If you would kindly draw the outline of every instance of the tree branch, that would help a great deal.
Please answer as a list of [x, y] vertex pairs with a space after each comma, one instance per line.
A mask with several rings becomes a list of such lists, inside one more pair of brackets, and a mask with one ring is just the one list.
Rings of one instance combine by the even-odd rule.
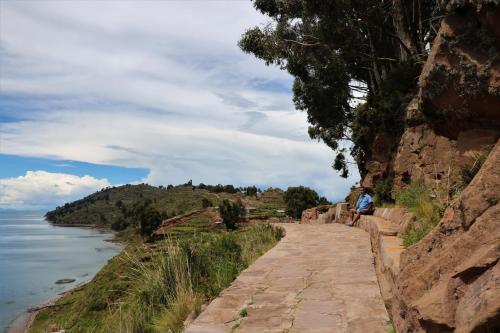
[[309, 47], [314, 47], [319, 46], [322, 44], [320, 43], [316, 43], [312, 44], [300, 42], [295, 40], [285, 39], [282, 40], [284, 41], [294, 43], [302, 46]]

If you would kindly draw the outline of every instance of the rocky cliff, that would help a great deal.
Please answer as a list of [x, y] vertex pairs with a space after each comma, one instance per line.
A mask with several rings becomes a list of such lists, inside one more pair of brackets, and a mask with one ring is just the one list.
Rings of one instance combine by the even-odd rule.
[[433, 44], [419, 79], [418, 92], [406, 108], [406, 127], [395, 152], [379, 150], [367, 164], [367, 174], [362, 181], [365, 186], [373, 186], [374, 180], [390, 173], [394, 176], [393, 194], [416, 178], [435, 183], [458, 183], [460, 166], [469, 164], [475, 153], [488, 151], [494, 147], [480, 171], [460, 195], [455, 204], [447, 208], [438, 226], [420, 242], [403, 252], [392, 302], [392, 315], [398, 332], [498, 332], [500, 325], [500, 200], [500, 6], [499, 1], [440, 1], [447, 11]]
[[469, 163], [474, 152], [483, 151], [496, 143], [500, 136], [500, 24], [500, 13], [498, 1], [442, 1], [442, 5], [447, 8], [448, 12], [434, 41], [428, 58], [420, 75], [418, 92], [406, 109], [406, 128], [400, 140], [396, 153], [384, 150], [384, 143], [392, 138], [378, 138], [378, 142], [374, 142], [373, 157], [366, 165], [367, 173], [362, 182], [366, 186], [373, 186], [374, 180], [388, 173], [394, 174], [393, 192], [409, 184], [411, 180], [420, 178], [435, 182], [457, 182], [459, 166]]
[[500, 170], [500, 143], [498, 143], [477, 175], [464, 191], [456, 204], [447, 209], [439, 225], [421, 241], [404, 252], [401, 258], [401, 268], [397, 281], [397, 291], [394, 295], [392, 314], [399, 332], [493, 332], [500, 327], [500, 266], [498, 262], [500, 257]]

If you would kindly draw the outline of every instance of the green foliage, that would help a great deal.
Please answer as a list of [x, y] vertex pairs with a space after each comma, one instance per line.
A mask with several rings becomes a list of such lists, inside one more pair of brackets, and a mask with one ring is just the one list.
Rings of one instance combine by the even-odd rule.
[[194, 187], [194, 188], [203, 189], [213, 193], [222, 193], [222, 192], [234, 194], [238, 192], [238, 190], [232, 185], [220, 185], [222, 184], [214, 185], [206, 185], [202, 183], [198, 184], [200, 185]]
[[397, 333], [392, 320], [389, 320], [387, 323], [387, 333]]
[[213, 207], [213, 202], [210, 200], [206, 198], [203, 198], [202, 201], [202, 207], [204, 208]]
[[391, 139], [384, 143], [391, 146], [382, 148], [386, 151], [390, 151], [394, 149], [399, 142], [399, 139], [404, 130], [405, 122], [405, 109], [415, 91], [420, 68], [413, 64], [403, 63], [395, 67], [381, 86], [377, 94], [370, 93], [367, 98], [367, 102], [359, 105], [354, 111], [354, 118], [352, 124], [352, 140], [354, 144], [350, 152], [364, 173], [363, 167], [371, 158], [371, 150], [374, 142], [377, 135], [382, 135]]
[[376, 206], [380, 206], [384, 203], [392, 202], [392, 194], [391, 196], [393, 181], [393, 176], [386, 177], [388, 178], [377, 180], [375, 183], [374, 190], [373, 188], [374, 194], [374, 202]]
[[140, 205], [135, 209], [134, 216], [138, 220], [139, 226], [139, 232], [141, 236], [145, 237], [149, 237], [160, 225], [162, 221], [161, 214], [155, 209], [150, 205]]
[[[207, 190], [213, 186], [201, 184], [197, 187], [185, 185], [179, 186], [156, 187], [143, 184], [107, 188], [81, 199], [65, 205], [47, 213], [45, 218], [56, 224], [89, 224], [118, 231], [121, 239], [125, 240], [129, 237], [135, 238], [134, 233], [140, 234], [142, 220], [143, 234], [147, 237], [148, 232], [155, 229], [158, 220], [156, 215], [149, 218], [140, 215], [145, 206], [149, 206], [159, 214], [161, 220], [181, 214], [203, 209], [211, 202], [211, 206], [217, 206], [225, 199], [233, 201], [244, 200], [247, 205], [257, 208], [258, 214], [269, 216], [274, 216], [276, 210], [286, 208], [283, 199], [283, 191], [279, 189], [269, 189], [263, 192], [259, 197], [253, 196], [244, 196], [245, 189], [236, 190], [231, 186], [215, 185], [221, 192], [214, 193]], [[154, 225], [148, 226], [144, 223], [151, 220]], [[229, 191], [236, 191], [236, 193], [224, 192], [224, 188]]]
[[[384, 86], [386, 81], [402, 79], [397, 75], [400, 66], [418, 67], [427, 52], [424, 45], [435, 36], [436, 27], [431, 26], [434, 22], [431, 18], [438, 6], [435, 1], [427, 0], [419, 2], [418, 16], [412, 2], [399, 2], [400, 6], [374, 0], [361, 0], [349, 1], [339, 0], [325, 1], [307, 0], [303, 1], [287, 0], [253, 0], [255, 8], [272, 20], [268, 25], [248, 29], [239, 42], [240, 49], [263, 60], [268, 65], [276, 65], [288, 71], [295, 79], [293, 87], [293, 100], [297, 109], [307, 112], [310, 138], [322, 140], [330, 147], [340, 153], [344, 152], [338, 143], [352, 137], [355, 144], [353, 154], [359, 166], [363, 166], [365, 155], [369, 155], [371, 147], [366, 144], [375, 135], [354, 132], [369, 130], [376, 132], [381, 129], [360, 119], [356, 122], [357, 130], [353, 129], [354, 112], [350, 106], [354, 93], [367, 93], [369, 99], [379, 99], [368, 102], [364, 109], [373, 108], [374, 118], [391, 118], [396, 131], [400, 128], [401, 111], [393, 106], [402, 99]], [[333, 165], [344, 177], [348, 174], [345, 157], [338, 157]], [[415, 75], [408, 81], [399, 81], [402, 86], [410, 83], [415, 88]], [[395, 88], [405, 94], [405, 86]], [[397, 40], [406, 40], [404, 48]], [[423, 21], [431, 23], [422, 25]]]
[[291, 216], [296, 219], [300, 218], [303, 210], [314, 207], [318, 205], [320, 201], [317, 192], [307, 187], [300, 186], [298, 187], [289, 187], [284, 195], [284, 199], [287, 206], [287, 214]]
[[244, 317], [243, 318], [248, 316], [248, 312], [247, 308], [242, 308], [244, 309], [241, 309], [239, 313], [240, 317]]
[[337, 171], [341, 172], [341, 177], [346, 178], [347, 178], [349, 173], [348, 170], [347, 164], [344, 153], [343, 152], [339, 152], [336, 156], [333, 165], [332, 163], [332, 168]]
[[222, 219], [228, 231], [229, 230], [236, 230], [236, 224], [240, 222], [243, 216], [244, 212], [244, 208], [241, 203], [242, 202], [237, 202], [233, 203], [228, 200], [224, 200], [219, 207], [219, 212]]
[[120, 217], [115, 220], [115, 221], [111, 223], [111, 229], [115, 231], [121, 231], [127, 228], [129, 225], [128, 221], [127, 221], [122, 217]]
[[256, 196], [258, 191], [258, 190], [256, 186], [250, 186], [245, 189], [245, 194], [248, 196]]
[[442, 214], [443, 208], [433, 197], [432, 188], [421, 180], [417, 180], [412, 182], [408, 187], [399, 191], [396, 196], [396, 201], [397, 205], [406, 208], [412, 212], [417, 219], [417, 223], [413, 224], [408, 228], [403, 236], [403, 242], [406, 247], [408, 247], [418, 242], [430, 232], [439, 222]]
[[472, 157], [471, 156], [472, 162], [469, 164], [460, 166], [461, 185], [463, 189], [468, 185], [479, 171], [486, 160], [491, 150], [491, 147], [482, 153], [474, 153]]
[[322, 196], [321, 196], [318, 201], [318, 205], [330, 205], [332, 204], [326, 197]]
[[147, 247], [143, 245], [130, 245], [119, 255], [111, 260], [96, 276], [91, 282], [69, 293], [56, 302], [56, 306], [45, 309], [40, 312], [30, 330], [31, 333], [47, 332], [55, 327], [73, 332], [121, 332], [125, 333], [144, 332], [182, 332], [185, 319], [191, 313], [199, 314], [202, 303], [209, 301], [229, 285], [236, 276], [259, 256], [272, 247], [283, 235], [282, 230], [269, 225], [258, 225], [252, 227], [229, 233], [222, 230], [206, 232], [189, 233], [188, 237], [172, 238], [157, 242]]

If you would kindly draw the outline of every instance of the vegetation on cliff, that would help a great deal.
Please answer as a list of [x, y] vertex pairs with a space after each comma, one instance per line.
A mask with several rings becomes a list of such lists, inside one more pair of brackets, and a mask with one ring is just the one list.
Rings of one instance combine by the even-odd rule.
[[[428, 43], [432, 42], [438, 27], [441, 8], [437, 2], [425, 0], [421, 1], [317, 1], [313, 0], [297, 1], [253, 0], [256, 10], [270, 17], [272, 21], [264, 26], [249, 29], [240, 40], [240, 46], [244, 51], [252, 54], [270, 64], [278, 65], [296, 78], [293, 89], [296, 108], [307, 112], [310, 125], [309, 134], [311, 138], [321, 140], [339, 153], [333, 166], [347, 177], [347, 161], [343, 140], [351, 140], [354, 144], [351, 151], [363, 176], [366, 169], [365, 162], [371, 158], [371, 144], [377, 135], [383, 133], [397, 137], [402, 134], [404, 104], [408, 101], [408, 96], [416, 87], [416, 80], [422, 63], [428, 53]], [[367, 99], [356, 109], [353, 102], [362, 94]]]

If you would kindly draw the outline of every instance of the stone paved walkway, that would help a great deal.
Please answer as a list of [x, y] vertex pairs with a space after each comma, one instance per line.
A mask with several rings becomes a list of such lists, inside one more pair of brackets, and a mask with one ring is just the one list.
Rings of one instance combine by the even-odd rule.
[[302, 332], [313, 333], [340, 332], [387, 333], [389, 319], [381, 297], [374, 267], [369, 237], [367, 233], [357, 228], [351, 228], [338, 224], [309, 225], [295, 224], [280, 224], [286, 231], [286, 236], [272, 249], [260, 258], [246, 270], [205, 309], [196, 320], [187, 327], [186, 333], [253, 333]]

